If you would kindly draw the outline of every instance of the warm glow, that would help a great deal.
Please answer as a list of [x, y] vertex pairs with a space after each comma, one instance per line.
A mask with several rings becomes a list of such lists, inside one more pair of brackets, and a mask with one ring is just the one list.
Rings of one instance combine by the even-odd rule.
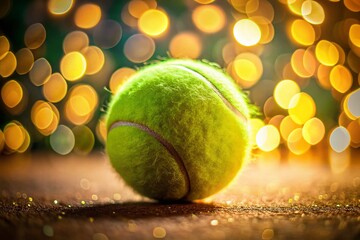
[[243, 19], [241, 20], [240, 20], [234, 25], [233, 32], [235, 39], [241, 44], [245, 46], [251, 46], [255, 45], [260, 41], [261, 37], [261, 31], [259, 27], [254, 21], [247, 19]]
[[351, 87], [353, 83], [353, 80], [352, 75], [348, 68], [345, 67], [341, 65], [336, 65], [331, 71], [329, 76], [330, 78], [330, 82], [332, 87], [338, 91], [338, 92], [343, 93], [347, 92]]
[[146, 34], [150, 36], [156, 37], [161, 35], [168, 29], [169, 25], [169, 19], [165, 12], [159, 10], [151, 9], [143, 13], [139, 19], [138, 26], [140, 30], [141, 31]]
[[25, 74], [29, 72], [33, 66], [34, 62], [34, 57], [32, 51], [27, 48], [23, 48], [18, 51], [17, 51], [15, 55], [17, 60], [16, 72], [21, 75]]
[[14, 80], [9, 80], [11, 81], [6, 82], [2, 88], [1, 89], [1, 97], [4, 103], [7, 107], [12, 108], [16, 107], [21, 101], [23, 97], [23, 90], [21, 86], [18, 82]]
[[73, 4], [73, 0], [49, 0], [48, 3], [48, 8], [49, 12], [55, 15], [62, 15], [66, 13], [72, 8]]
[[298, 128], [294, 130], [289, 134], [287, 144], [288, 149], [293, 153], [297, 155], [300, 155], [305, 153], [310, 149], [310, 145], [303, 137], [301, 128]]
[[226, 22], [226, 17], [224, 11], [219, 7], [215, 5], [202, 5], [204, 6], [199, 6], [193, 11], [192, 15], [192, 19], [196, 27], [202, 31], [206, 33], [215, 33], [221, 30], [224, 26]]
[[263, 66], [261, 61], [259, 57], [256, 55], [252, 53], [240, 53], [235, 59], [232, 66], [233, 68], [233, 72], [235, 75], [235, 79], [239, 84], [245, 88], [248, 88], [254, 85], [259, 80], [263, 73]]
[[318, 60], [321, 64], [328, 66], [334, 66], [339, 60], [339, 54], [338, 50], [334, 44], [333, 43], [326, 40], [322, 40], [318, 42], [316, 46], [315, 53]]
[[294, 95], [300, 92], [300, 88], [297, 83], [291, 80], [281, 80], [276, 86], [274, 90], [274, 97], [276, 102], [280, 107], [284, 109], [288, 109], [291, 100]]
[[314, 145], [318, 144], [324, 137], [325, 133], [325, 127], [323, 123], [320, 119], [316, 118], [311, 118], [305, 123], [302, 129], [302, 134], [304, 138], [309, 144]]
[[259, 148], [264, 151], [269, 152], [273, 150], [279, 146], [280, 142], [280, 135], [278, 130], [275, 126], [271, 125], [265, 125], [264, 127], [260, 128], [256, 136], [256, 142]]
[[134, 74], [137, 72], [133, 69], [124, 67], [117, 70], [112, 74], [109, 83], [109, 87], [111, 91], [113, 94], [117, 92], [118, 88], [122, 86], [126, 80]]
[[127, 58], [131, 61], [135, 63], [139, 63], [144, 62], [151, 58], [155, 51], [155, 43], [153, 39], [143, 34], [136, 34], [127, 39], [124, 45], [124, 53]]
[[90, 47], [85, 47], [81, 52], [84, 57], [85, 57], [86, 63], [86, 72], [84, 72], [88, 75], [92, 75], [98, 73], [102, 68], [105, 62], [105, 57], [103, 51], [99, 48], [95, 46], [88, 46]]
[[33, 66], [30, 72], [29, 73], [29, 77], [32, 83], [36, 86], [40, 86], [47, 82], [49, 79], [52, 73], [52, 68], [49, 62], [44, 58], [40, 58], [35, 61]]
[[87, 29], [92, 28], [98, 24], [101, 18], [101, 10], [99, 6], [95, 4], [89, 3], [80, 6], [77, 10], [75, 14], [74, 20], [76, 25], [81, 28]]
[[66, 79], [70, 81], [74, 81], [79, 79], [85, 74], [86, 68], [86, 60], [84, 56], [79, 52], [70, 52], [63, 57], [60, 64], [60, 69], [61, 73], [64, 77]]
[[312, 97], [306, 93], [301, 92], [293, 96], [290, 102], [289, 107], [289, 114], [292, 119], [298, 124], [304, 124], [306, 121], [315, 116], [316, 110], [315, 102], [314, 101]]
[[313, 24], [320, 24], [324, 22], [325, 17], [325, 13], [323, 7], [317, 2], [313, 0], [307, 0], [303, 2], [301, 9], [301, 13], [304, 19], [310, 23]]
[[354, 24], [350, 27], [349, 34], [349, 38], [352, 44], [353, 44], [357, 47], [360, 47], [360, 24]]
[[169, 47], [170, 52], [173, 58], [190, 58], [195, 59], [199, 57], [201, 53], [202, 49], [202, 43], [199, 37], [196, 33], [188, 32], [184, 32], [177, 34], [171, 41]]
[[67, 84], [65, 80], [60, 73], [55, 73], [51, 75], [49, 80], [43, 85], [43, 94], [48, 101], [55, 103], [61, 101], [65, 96], [67, 92]]
[[294, 21], [293, 21], [291, 25], [291, 35], [296, 42], [300, 44], [305, 46], [309, 46], [313, 44], [315, 40], [315, 31], [312, 25], [304, 20], [298, 19]]

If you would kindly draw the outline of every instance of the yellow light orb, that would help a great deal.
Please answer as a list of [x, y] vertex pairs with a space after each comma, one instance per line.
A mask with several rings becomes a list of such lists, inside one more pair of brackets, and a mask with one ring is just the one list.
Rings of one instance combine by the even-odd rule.
[[293, 96], [300, 92], [300, 88], [297, 83], [291, 80], [281, 80], [276, 86], [274, 90], [274, 97], [276, 102], [280, 107], [284, 109], [288, 109], [289, 107], [290, 102]]
[[103, 51], [99, 48], [96, 46], [88, 46], [90, 47], [85, 47], [85, 48], [81, 50], [81, 52], [85, 58], [86, 60], [86, 72], [84, 72], [88, 75], [92, 75], [97, 73], [101, 70], [104, 65], [105, 61], [105, 57]]
[[196, 7], [192, 14], [192, 19], [196, 27], [200, 30], [206, 33], [215, 33], [221, 30], [224, 26], [226, 22], [226, 17], [224, 12], [223, 9], [215, 5], [204, 5]]
[[288, 111], [291, 118], [298, 124], [302, 125], [308, 120], [315, 116], [316, 110], [316, 106], [314, 101], [312, 97], [306, 93], [302, 92], [293, 96], [290, 102]]
[[297, 43], [305, 46], [309, 46], [313, 44], [315, 41], [315, 37], [316, 37], [314, 28], [313, 27], [311, 24], [303, 20], [299, 19], [296, 20], [291, 23], [291, 35], [296, 42]]
[[296, 129], [299, 128], [301, 128], [301, 125], [293, 121], [290, 116], [287, 116], [283, 118], [280, 124], [280, 133], [282, 137], [285, 141], [288, 141], [288, 138], [291, 132]]
[[7, 54], [10, 49], [10, 44], [7, 38], [8, 37], [2, 36], [0, 36], [0, 60]]
[[353, 44], [357, 47], [360, 47], [360, 24], [354, 24], [350, 27], [349, 34], [349, 38], [352, 43]]
[[294, 130], [289, 134], [288, 139], [287, 145], [290, 151], [295, 154], [298, 155], [300, 155], [306, 153], [310, 148], [310, 144], [306, 141], [305, 140], [302, 135], [302, 129], [300, 128], [298, 128]]
[[247, 19], [242, 19], [235, 23], [233, 30], [233, 34], [237, 42], [245, 46], [251, 46], [255, 45], [260, 42], [261, 36], [261, 31], [259, 27], [254, 21]]
[[337, 65], [330, 71], [330, 75], [329, 75], [331, 86], [338, 91], [338, 92], [343, 93], [347, 92], [351, 87], [353, 83], [353, 80], [352, 75], [349, 69], [342, 65]]
[[4, 77], [4, 78], [8, 77], [13, 74], [17, 66], [17, 60], [13, 52], [9, 51], [2, 57], [2, 58], [0, 61], [0, 76]]
[[251, 146], [256, 146], [256, 137], [259, 130], [264, 126], [265, 126], [264, 122], [260, 119], [256, 118], [252, 118], [249, 123], [250, 125], [251, 136], [250, 139]]
[[280, 135], [278, 130], [275, 126], [271, 125], [266, 125], [259, 129], [259, 130], [256, 136], [256, 142], [259, 148], [265, 152], [269, 152], [275, 149], [279, 146], [280, 142]]
[[169, 47], [170, 52], [173, 58], [190, 58], [195, 59], [199, 57], [201, 53], [202, 49], [202, 43], [199, 37], [196, 33], [188, 32], [184, 32], [177, 34], [171, 41]]
[[61, 101], [65, 96], [67, 92], [67, 84], [65, 80], [60, 73], [55, 73], [51, 75], [49, 80], [43, 85], [43, 94], [48, 101], [55, 103]]
[[2, 88], [1, 91], [1, 97], [4, 103], [7, 107], [12, 108], [16, 107], [21, 101], [23, 98], [23, 90], [21, 86], [18, 82], [14, 80], [9, 80], [11, 81], [6, 82]]
[[62, 15], [66, 13], [72, 8], [73, 4], [73, 0], [49, 0], [48, 3], [48, 8], [49, 12], [55, 15]]
[[320, 119], [316, 118], [311, 118], [305, 123], [302, 129], [302, 134], [304, 138], [309, 144], [314, 145], [318, 144], [324, 137], [325, 133], [325, 127], [323, 123]]
[[320, 63], [326, 66], [334, 66], [339, 60], [339, 52], [335, 45], [333, 43], [326, 40], [322, 40], [318, 42], [315, 49], [315, 53], [317, 58]]
[[60, 64], [60, 69], [61, 73], [64, 77], [66, 79], [70, 81], [74, 81], [80, 79], [85, 74], [86, 68], [86, 60], [84, 56], [79, 52], [70, 52], [63, 57]]
[[30, 49], [36, 49], [40, 47], [45, 41], [46, 37], [46, 31], [44, 27], [41, 23], [37, 23], [30, 25], [25, 32], [24, 37], [24, 41], [26, 46]]
[[101, 9], [98, 5], [91, 3], [87, 3], [82, 5], [77, 9], [77, 10], [75, 14], [74, 19], [76, 26], [77, 26], [84, 29], [89, 29], [95, 27], [99, 22], [101, 18]]
[[126, 80], [134, 74], [137, 72], [133, 69], [124, 67], [117, 70], [111, 75], [109, 83], [109, 87], [112, 93], [114, 94], [117, 92], [118, 88], [122, 86]]
[[323, 7], [317, 2], [313, 0], [307, 0], [302, 3], [301, 12], [302, 15], [305, 20], [312, 24], [322, 24], [324, 21], [325, 17], [325, 13]]
[[25, 137], [24, 133], [19, 125], [20, 124], [18, 124], [14, 122], [11, 122], [7, 124], [4, 129], [4, 137], [6, 146], [12, 150], [16, 150], [15, 151], [20, 148], [24, 141]]
[[161, 35], [168, 29], [169, 25], [169, 19], [167, 15], [167, 14], [162, 11], [154, 9], [150, 9], [143, 13], [139, 19], [138, 24], [139, 29], [144, 33], [150, 36], [157, 37]]
[[235, 79], [242, 87], [247, 88], [251, 87], [252, 86], [258, 82], [261, 77], [263, 73], [263, 67], [261, 59], [256, 55], [255, 54], [246, 52], [247, 53], [242, 53], [237, 56], [233, 62], [232, 69], [233, 67], [233, 72], [235, 75]]

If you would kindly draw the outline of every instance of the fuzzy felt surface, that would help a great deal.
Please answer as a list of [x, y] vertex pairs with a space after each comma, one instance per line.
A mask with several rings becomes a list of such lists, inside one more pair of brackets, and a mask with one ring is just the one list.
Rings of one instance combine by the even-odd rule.
[[[107, 118], [108, 135], [106, 149], [113, 166], [127, 183], [140, 193], [151, 198], [165, 200], [175, 200], [179, 199], [192, 200], [204, 198], [213, 194], [224, 188], [237, 174], [249, 152], [249, 135], [246, 119], [249, 115], [246, 99], [231, 80], [220, 69], [199, 61], [185, 60], [172, 60], [144, 67], [135, 75], [115, 94], [110, 105]], [[160, 136], [167, 144], [163, 144], [148, 132], [133, 125], [128, 125], [112, 127], [114, 123], [121, 121], [144, 125], [148, 129]], [[175, 158], [174, 151], [178, 155], [185, 168], [184, 173]], [[229, 104], [237, 110], [241, 115], [236, 114]], [[174, 150], [169, 152], [169, 145]]]

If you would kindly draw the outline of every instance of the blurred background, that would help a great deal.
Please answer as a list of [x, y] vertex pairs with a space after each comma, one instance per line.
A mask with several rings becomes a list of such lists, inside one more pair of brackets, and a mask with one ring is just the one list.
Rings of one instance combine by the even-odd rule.
[[112, 94], [143, 65], [171, 57], [182, 58], [205, 59], [218, 64], [227, 71], [260, 109], [261, 115], [249, 121], [252, 129], [252, 143], [258, 154], [279, 154], [279, 149], [287, 149], [295, 156], [307, 154], [310, 149], [329, 151], [330, 155], [345, 157], [360, 146], [360, 2], [356, 0], [222, 0], [184, 0], [180, 1], [152, 0], [111, 1], [51, 0], [18, 1], [0, 0], [0, 149], [1, 155], [38, 151], [50, 151], [62, 155], [73, 153], [85, 155], [95, 150], [103, 150], [106, 139], [105, 117], [106, 109]]

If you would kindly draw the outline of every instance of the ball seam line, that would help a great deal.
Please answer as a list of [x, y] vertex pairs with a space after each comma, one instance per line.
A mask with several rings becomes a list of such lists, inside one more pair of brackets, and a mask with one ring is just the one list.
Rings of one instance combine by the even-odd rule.
[[216, 93], [226, 106], [243, 121], [246, 123], [247, 122], [247, 118], [229, 101], [226, 99], [216, 86], [203, 75], [195, 70], [189, 68], [185, 66], [173, 64], [170, 64], [170, 65], [175, 67], [186, 71], [192, 74], [197, 76], [199, 78]]
[[109, 128], [108, 132], [117, 127], [125, 126], [134, 127], [145, 132], [157, 140], [160, 144], [164, 146], [164, 147], [175, 160], [184, 178], [187, 191], [186, 192], [181, 198], [186, 198], [186, 197], [190, 192], [191, 188], [190, 183], [190, 178], [184, 162], [179, 154], [171, 143], [166, 140], [159, 134], [147, 126], [143, 124], [127, 121], [118, 120], [118, 121], [112, 123]]

